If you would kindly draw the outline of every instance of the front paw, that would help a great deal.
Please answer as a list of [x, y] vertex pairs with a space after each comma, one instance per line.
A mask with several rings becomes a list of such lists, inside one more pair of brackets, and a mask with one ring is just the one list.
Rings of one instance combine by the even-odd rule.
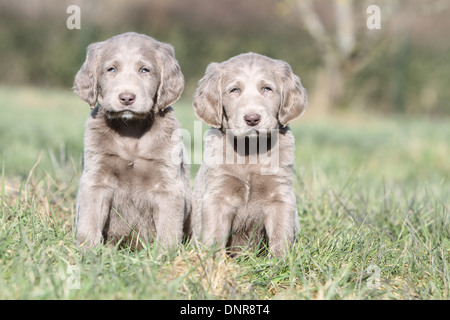
[[89, 247], [91, 248], [101, 244], [103, 239], [101, 233], [87, 233], [79, 232], [77, 236], [77, 242], [80, 247]]

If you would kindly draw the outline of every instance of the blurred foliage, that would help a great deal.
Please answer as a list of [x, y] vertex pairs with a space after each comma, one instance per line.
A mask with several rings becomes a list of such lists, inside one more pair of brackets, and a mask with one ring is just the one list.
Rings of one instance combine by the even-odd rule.
[[[54, 0], [14, 1], [0, 0], [0, 85], [30, 85], [71, 88], [74, 76], [85, 59], [86, 48], [89, 43], [104, 40], [116, 34], [128, 31], [141, 32], [173, 45], [186, 80], [184, 97], [190, 98], [207, 65], [214, 61], [223, 61], [236, 54], [251, 51], [288, 61], [311, 95], [321, 93], [313, 91], [317, 84], [316, 75], [322, 64], [313, 40], [302, 25], [296, 12], [285, 6], [282, 0], [223, 0], [213, 1], [187, 0], [121, 1]], [[450, 42], [443, 41], [450, 26], [448, 20], [449, 6], [447, 1], [436, 1], [436, 5], [426, 12], [420, 1], [409, 1], [399, 10], [405, 17], [405, 12], [411, 16], [409, 24], [403, 28], [404, 20], [393, 16], [388, 23], [383, 21], [382, 29], [373, 32], [382, 32], [382, 40], [371, 52], [367, 63], [353, 74], [345, 89], [345, 107], [351, 108], [377, 110], [381, 112], [400, 112], [437, 115], [448, 114], [450, 97], [450, 66], [448, 59], [450, 52]], [[81, 30], [69, 30], [66, 26], [67, 6], [77, 4], [81, 9]], [[327, 1], [316, 1], [317, 10], [327, 19], [330, 8]], [[364, 27], [367, 16], [366, 11], [356, 13], [359, 26]]]

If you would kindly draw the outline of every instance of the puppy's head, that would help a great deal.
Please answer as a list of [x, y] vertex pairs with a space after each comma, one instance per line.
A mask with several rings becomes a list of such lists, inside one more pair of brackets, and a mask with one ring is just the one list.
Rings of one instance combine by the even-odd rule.
[[200, 80], [199, 85], [194, 95], [193, 107], [198, 117], [211, 126], [217, 128], [230, 129], [235, 136], [245, 136], [254, 134], [262, 130], [267, 131], [285, 126], [291, 121], [301, 115], [307, 104], [307, 96], [298, 76], [294, 75], [290, 66], [284, 61], [276, 60], [254, 53], [247, 53], [232, 58], [222, 63], [213, 63], [208, 66], [205, 76]]
[[118, 118], [131, 119], [147, 117], [152, 112], [157, 112], [166, 108], [179, 99], [184, 87], [184, 79], [179, 66], [175, 58], [173, 47], [168, 44], [159, 42], [149, 36], [133, 33], [125, 33], [109, 39], [103, 42], [93, 43], [88, 47], [86, 60], [76, 75], [73, 89], [79, 96], [93, 108], [98, 102], [102, 111], [110, 118]]

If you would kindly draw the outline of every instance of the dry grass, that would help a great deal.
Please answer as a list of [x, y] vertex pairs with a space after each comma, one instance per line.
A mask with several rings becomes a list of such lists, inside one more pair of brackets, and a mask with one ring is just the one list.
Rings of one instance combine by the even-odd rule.
[[240, 287], [239, 274], [239, 266], [235, 260], [228, 258], [222, 253], [216, 253], [200, 250], [198, 248], [185, 251], [181, 254], [177, 255], [173, 261], [161, 269], [162, 274], [166, 275], [170, 275], [169, 280], [174, 280], [181, 277], [186, 284], [185, 288], [188, 300], [196, 297], [190, 293], [189, 284], [195, 284], [197, 290], [203, 291], [205, 295], [214, 298], [225, 299], [236, 294], [236, 290]]

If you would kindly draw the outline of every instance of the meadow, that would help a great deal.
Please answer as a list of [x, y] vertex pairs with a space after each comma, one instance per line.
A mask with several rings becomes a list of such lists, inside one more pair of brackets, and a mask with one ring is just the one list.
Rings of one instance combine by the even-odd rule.
[[[0, 299], [449, 299], [450, 287], [450, 145], [450, 118], [420, 118], [395, 115], [381, 115], [376, 112], [360, 112], [329, 115], [316, 115], [313, 107], [291, 125], [296, 141], [295, 190], [301, 227], [298, 241], [284, 259], [273, 259], [248, 251], [236, 258], [224, 258], [211, 250], [202, 250], [193, 244], [181, 244], [175, 252], [160, 255], [152, 245], [139, 251], [101, 247], [83, 251], [78, 248], [74, 232], [75, 200], [82, 164], [84, 124], [89, 114], [89, 107], [69, 90], [0, 87]], [[192, 132], [195, 118], [187, 97], [174, 104], [175, 112], [183, 127]], [[194, 163], [191, 167], [192, 180], [198, 168]]]

